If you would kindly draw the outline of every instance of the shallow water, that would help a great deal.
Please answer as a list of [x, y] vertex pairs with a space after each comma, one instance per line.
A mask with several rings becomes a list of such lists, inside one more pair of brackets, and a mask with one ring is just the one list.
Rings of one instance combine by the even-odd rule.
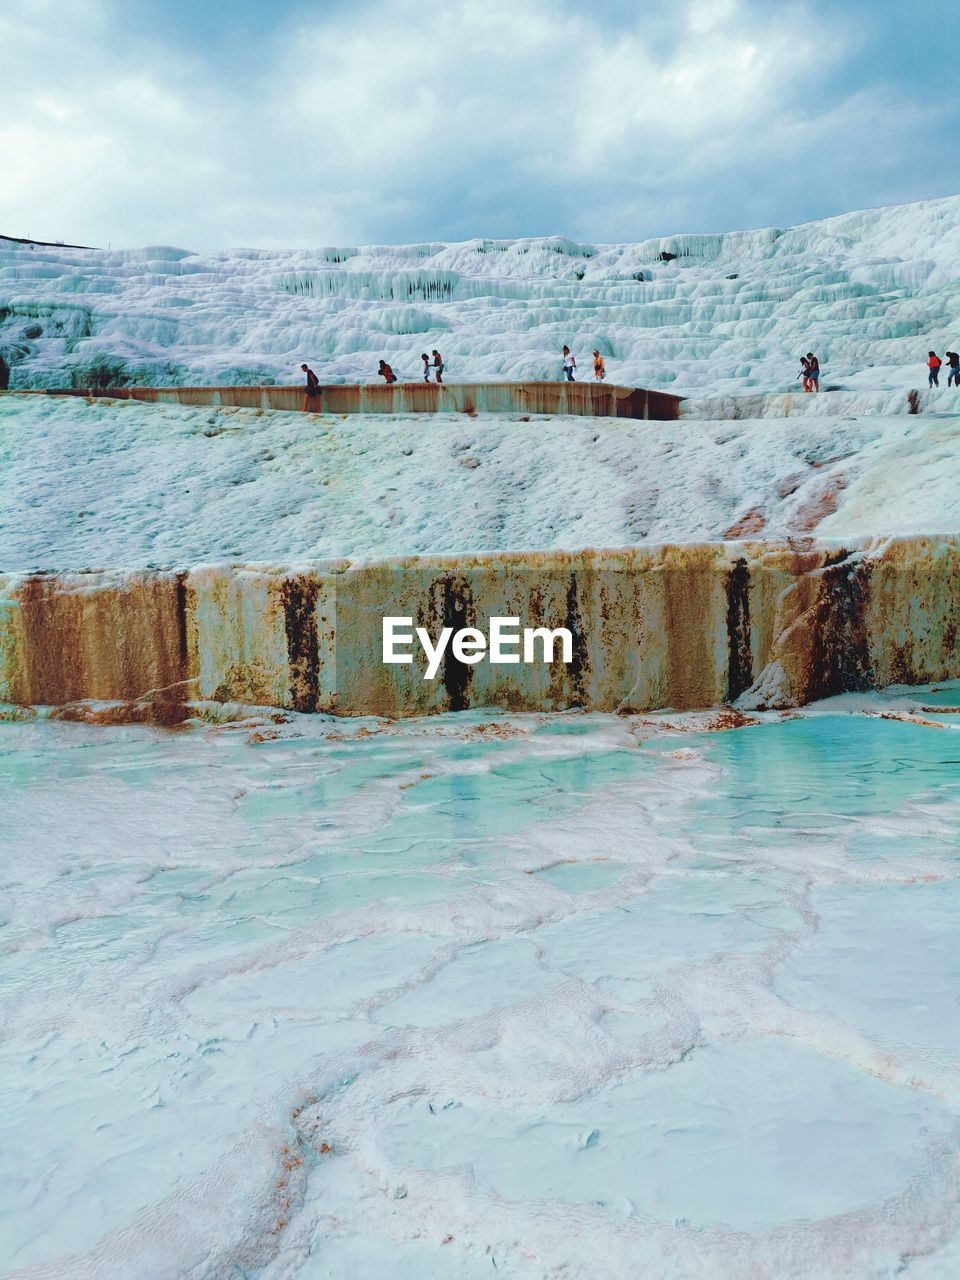
[[[259, 742], [248, 724], [173, 732], [35, 722], [1, 726], [0, 1098], [0, 1258], [4, 1271], [44, 1277], [619, 1277], [954, 1276], [960, 1242], [960, 961], [955, 942], [960, 911], [960, 733], [944, 728], [850, 714], [811, 714], [726, 733], [656, 734], [645, 724], [598, 716], [492, 718], [475, 713], [395, 726], [296, 716]], [[956, 705], [956, 690], [922, 695], [930, 707]]]

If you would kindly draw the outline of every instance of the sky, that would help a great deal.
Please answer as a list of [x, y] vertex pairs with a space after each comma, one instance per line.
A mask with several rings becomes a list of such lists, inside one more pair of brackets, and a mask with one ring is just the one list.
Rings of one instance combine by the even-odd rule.
[[560, 234], [591, 242], [631, 241], [662, 234], [791, 225], [839, 212], [960, 193], [960, 96], [956, 88], [956, 0], [732, 0], [594, 0], [589, 6], [561, 0], [453, 0], [431, 5], [405, 0], [236, 0], [2, 0], [0, 7], [0, 234], [116, 247], [167, 244], [198, 250], [232, 247], [306, 247]]

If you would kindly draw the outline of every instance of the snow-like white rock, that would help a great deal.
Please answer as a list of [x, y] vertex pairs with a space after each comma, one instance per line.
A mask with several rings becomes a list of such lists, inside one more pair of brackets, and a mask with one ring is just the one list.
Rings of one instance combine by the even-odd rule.
[[960, 528], [960, 492], [956, 483], [960, 417], [925, 413], [918, 416], [655, 422], [569, 418], [522, 420], [508, 416], [335, 417], [28, 397], [0, 397], [0, 570], [178, 567], [214, 560], [288, 560], [443, 552], [576, 548], [810, 533], [842, 539], [888, 533], [943, 533]]
[[386, 356], [402, 376], [419, 377], [419, 352], [439, 347], [448, 362], [448, 380], [556, 378], [562, 343], [574, 348], [586, 377], [592, 348], [602, 350], [614, 381], [687, 393], [795, 390], [800, 355], [813, 348], [823, 361], [825, 383], [866, 391], [922, 384], [927, 349], [956, 349], [960, 339], [960, 197], [855, 213], [795, 227], [711, 235], [676, 235], [633, 244], [595, 245], [554, 238], [283, 251], [251, 250], [204, 253], [166, 247], [111, 251], [25, 245], [0, 238], [0, 355], [12, 368], [12, 386], [89, 385], [91, 378], [166, 383], [298, 382], [300, 361], [308, 360], [324, 381], [374, 380], [378, 357]]

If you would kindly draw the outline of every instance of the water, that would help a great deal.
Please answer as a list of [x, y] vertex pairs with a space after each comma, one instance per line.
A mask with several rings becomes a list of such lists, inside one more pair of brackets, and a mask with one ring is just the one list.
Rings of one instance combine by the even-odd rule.
[[[942, 727], [851, 714], [812, 714], [728, 733], [659, 734], [617, 718], [453, 716], [399, 726], [299, 717], [284, 725], [198, 726], [179, 733], [36, 722], [1, 726], [0, 1096], [1, 1269], [37, 1277], [481, 1277], [876, 1277], [901, 1274], [905, 1257], [924, 1279], [955, 1276], [960, 1248], [960, 963], [955, 942], [960, 911], [960, 739], [946, 710]], [[950, 691], [921, 695], [931, 708], [957, 705]]]

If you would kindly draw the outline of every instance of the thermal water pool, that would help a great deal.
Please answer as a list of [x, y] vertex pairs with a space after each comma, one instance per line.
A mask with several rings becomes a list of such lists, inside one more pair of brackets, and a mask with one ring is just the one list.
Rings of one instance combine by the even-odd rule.
[[849, 698], [731, 732], [678, 732], [670, 720], [465, 714], [399, 724], [281, 716], [170, 731], [34, 721], [0, 725], [2, 1036], [0, 1043], [0, 1259], [4, 1273], [43, 1277], [540, 1277], [952, 1277], [960, 1272], [960, 991], [959, 725], [957, 690], [888, 698], [889, 708], [925, 705], [924, 724], [855, 713], [881, 704]]

